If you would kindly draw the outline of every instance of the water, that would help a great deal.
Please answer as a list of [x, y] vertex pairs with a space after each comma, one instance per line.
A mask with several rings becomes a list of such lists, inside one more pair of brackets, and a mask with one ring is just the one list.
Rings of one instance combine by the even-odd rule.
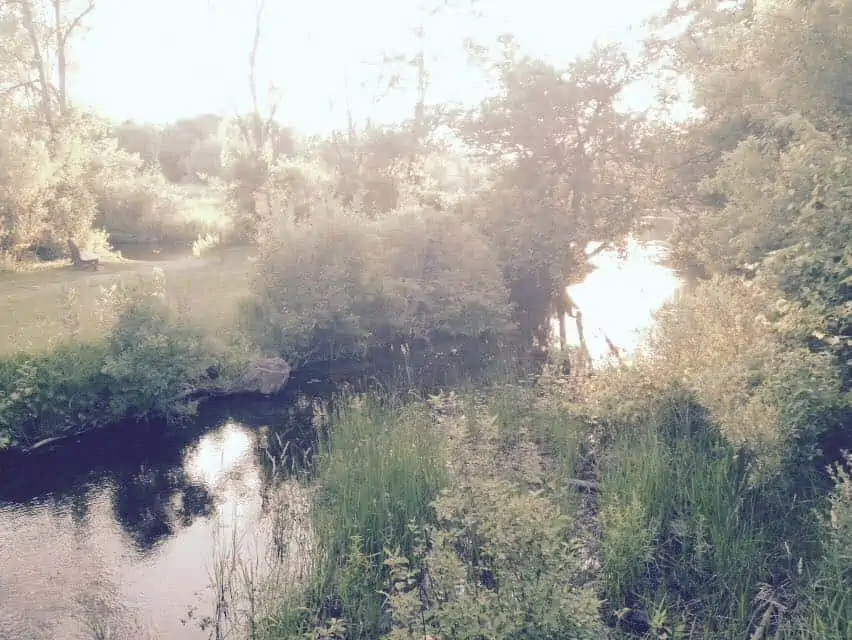
[[[293, 400], [279, 400], [253, 401], [249, 407], [225, 403], [210, 404], [193, 424], [176, 429], [158, 425], [120, 425], [107, 431], [91, 433], [55, 448], [13, 460], [0, 460], [0, 640], [25, 640], [93, 638], [93, 631], [108, 624], [115, 638], [207, 638], [196, 621], [214, 610], [215, 599], [210, 586], [215, 557], [227, 546], [236, 523], [245, 549], [269, 547], [267, 540], [247, 540], [242, 536], [268, 531], [265, 489], [271, 480], [271, 465], [263, 444], [269, 441], [268, 433], [278, 433], [291, 451], [300, 452], [310, 436], [309, 410], [293, 410]], [[308, 504], [302, 485], [290, 481], [291, 502]], [[194, 617], [182, 623], [190, 611]]]
[[[609, 354], [606, 338], [610, 339], [628, 358], [634, 354], [647, 336], [654, 323], [654, 312], [671, 299], [682, 283], [673, 270], [662, 264], [667, 254], [666, 246], [659, 242], [640, 242], [631, 238], [628, 243], [626, 255], [622, 257], [615, 252], [602, 252], [591, 260], [596, 269], [582, 282], [568, 288], [569, 294], [583, 313], [585, 337], [591, 358], [595, 361], [605, 360]], [[574, 320], [567, 318], [568, 344], [575, 346], [580, 345]]]
[[[222, 402], [205, 406], [196, 422], [178, 430], [160, 425], [121, 425], [24, 456], [0, 458], [0, 640], [70, 640], [96, 637], [92, 632], [108, 624], [113, 638], [177, 640], [209, 637], [198, 626], [199, 618], [213, 614], [215, 599], [210, 587], [216, 562], [236, 531], [246, 553], [272, 546], [264, 535], [271, 528], [267, 498], [283, 491], [267, 492], [273, 472], [263, 443], [278, 442], [277, 433], [290, 452], [300, 452], [311, 439], [310, 409], [292, 397], [243, 404]], [[634, 351], [652, 322], [652, 312], [673, 294], [680, 283], [671, 271], [660, 265], [661, 246], [631, 243], [626, 261], [608, 252], [595, 257], [596, 271], [569, 291], [583, 312], [591, 356], [601, 358], [607, 351], [604, 334], [628, 353]], [[282, 488], [289, 491], [288, 502], [297, 507], [286, 536], [293, 572], [303, 570], [298, 561], [309, 537], [304, 517], [308, 499], [306, 487], [292, 481]]]

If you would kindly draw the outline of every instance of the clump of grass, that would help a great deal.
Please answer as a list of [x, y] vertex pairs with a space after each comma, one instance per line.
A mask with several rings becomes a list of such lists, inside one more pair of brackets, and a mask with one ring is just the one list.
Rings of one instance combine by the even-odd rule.
[[843, 463], [837, 463], [831, 467], [830, 473], [835, 485], [829, 497], [826, 513], [818, 513], [816, 518], [821, 530], [823, 555], [817, 563], [806, 569], [808, 579], [801, 592], [802, 607], [792, 622], [785, 637], [798, 640], [813, 639], [839, 640], [852, 637], [852, 456], [846, 451]]
[[603, 463], [599, 500], [605, 585], [618, 626], [634, 631], [646, 631], [653, 611], [659, 614], [665, 602], [672, 624], [683, 623], [693, 628], [696, 637], [747, 637], [756, 626], [754, 601], [768, 584], [778, 586], [794, 578], [795, 560], [810, 552], [811, 541], [815, 538], [808, 505], [791, 503], [783, 488], [750, 483], [750, 457], [728, 444], [688, 396], [677, 394], [663, 400], [658, 417], [614, 442]]
[[412, 556], [423, 527], [435, 521], [433, 502], [448, 480], [440, 435], [435, 431], [425, 407], [420, 404], [403, 405], [375, 396], [343, 399], [336, 408], [326, 435], [321, 440], [316, 463], [318, 487], [312, 517], [316, 545], [314, 573], [306, 589], [289, 600], [282, 613], [271, 622], [270, 637], [286, 637], [346, 619], [347, 638], [377, 638], [381, 633], [383, 622], [384, 591], [389, 589], [389, 569], [384, 562], [393, 555]]

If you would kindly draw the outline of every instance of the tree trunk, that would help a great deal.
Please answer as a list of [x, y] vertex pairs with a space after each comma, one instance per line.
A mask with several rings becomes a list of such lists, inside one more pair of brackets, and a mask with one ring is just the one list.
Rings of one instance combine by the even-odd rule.
[[54, 0], [54, 9], [57, 64], [58, 85], [59, 115], [65, 115], [67, 108], [67, 73], [66, 42], [66, 35], [63, 34], [61, 26], [61, 0]]
[[22, 21], [33, 49], [33, 56], [39, 79], [39, 89], [42, 115], [52, 135], [56, 132], [53, 106], [51, 96], [51, 85], [49, 81], [44, 57], [34, 19], [30, 0], [21, 0]]
[[582, 312], [577, 308], [574, 316], [580, 345], [583, 369], [587, 372], [587, 374], [591, 372], [592, 365], [592, 361], [585, 338], [582, 316]]

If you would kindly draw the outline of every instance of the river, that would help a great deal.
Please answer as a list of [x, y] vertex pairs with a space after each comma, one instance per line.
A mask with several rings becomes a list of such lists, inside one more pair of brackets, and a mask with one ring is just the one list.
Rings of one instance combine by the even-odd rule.
[[[310, 434], [311, 409], [302, 396], [273, 400], [254, 400], [247, 406], [221, 400], [204, 406], [196, 421], [177, 429], [154, 423], [149, 425], [128, 424], [85, 435], [47, 451], [0, 461], [0, 636], [4, 640], [76, 639], [106, 637], [127, 640], [137, 638], [180, 639], [208, 638], [199, 625], [200, 619], [214, 610], [213, 574], [219, 558], [237, 536], [243, 556], [261, 561], [255, 550], [270, 548], [268, 510], [264, 508], [272, 472], [265, 444], [271, 432], [291, 443], [290, 451], [300, 452], [306, 445], [298, 440]], [[289, 482], [290, 499], [306, 507], [307, 499], [298, 482]], [[290, 461], [300, 462], [298, 452]]]
[[[215, 611], [214, 574], [227, 544], [238, 539], [243, 555], [261, 565], [257, 550], [271, 548], [271, 540], [287, 539], [288, 565], [296, 577], [302, 572], [306, 529], [307, 488], [288, 479], [273, 492], [267, 491], [273, 474], [265, 442], [283, 443], [292, 454], [291, 462], [298, 466], [313, 413], [302, 395], [265, 400], [218, 402], [204, 405], [196, 421], [176, 430], [158, 425], [119, 425], [23, 456], [0, 458], [0, 640], [71, 640], [97, 638], [180, 640], [210, 637], [198, 622]], [[591, 357], [601, 360], [607, 352], [604, 334], [628, 353], [633, 352], [652, 322], [652, 312], [674, 293], [680, 282], [670, 270], [660, 265], [661, 245], [631, 242], [626, 260], [605, 252], [595, 258], [596, 269], [585, 281], [569, 289], [584, 314]], [[284, 535], [270, 519], [267, 499], [286, 490], [293, 515]]]

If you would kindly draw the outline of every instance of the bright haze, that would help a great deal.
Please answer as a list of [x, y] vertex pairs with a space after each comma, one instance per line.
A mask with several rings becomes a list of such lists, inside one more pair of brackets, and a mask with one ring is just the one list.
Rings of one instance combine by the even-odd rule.
[[[248, 60], [254, 34], [255, 0], [150, 0], [144, 3], [129, 3], [124, 0], [101, 0], [90, 18], [88, 33], [76, 46], [73, 90], [78, 100], [115, 119], [160, 122], [211, 112], [226, 115], [248, 108]], [[362, 0], [356, 3], [337, 0], [290, 1], [266, 0], [257, 64], [260, 89], [274, 83], [280, 90], [279, 118], [305, 132], [326, 132], [343, 124], [347, 100], [356, 118], [395, 121], [410, 113], [413, 96], [401, 92], [376, 104], [382, 54], [414, 53], [417, 43], [412, 31], [424, 17], [423, 0]], [[475, 4], [479, 16], [452, 9], [423, 22], [432, 79], [429, 102], [461, 101], [470, 103], [481, 98], [487, 89], [481, 74], [471, 67], [462, 46], [465, 37], [490, 46], [502, 32], [513, 34], [525, 52], [555, 63], [565, 62], [589, 49], [596, 39], [630, 39], [629, 29], [668, 5], [668, 0], [481, 0]], [[647, 103], [650, 96], [641, 90], [634, 96], [637, 107]]]

